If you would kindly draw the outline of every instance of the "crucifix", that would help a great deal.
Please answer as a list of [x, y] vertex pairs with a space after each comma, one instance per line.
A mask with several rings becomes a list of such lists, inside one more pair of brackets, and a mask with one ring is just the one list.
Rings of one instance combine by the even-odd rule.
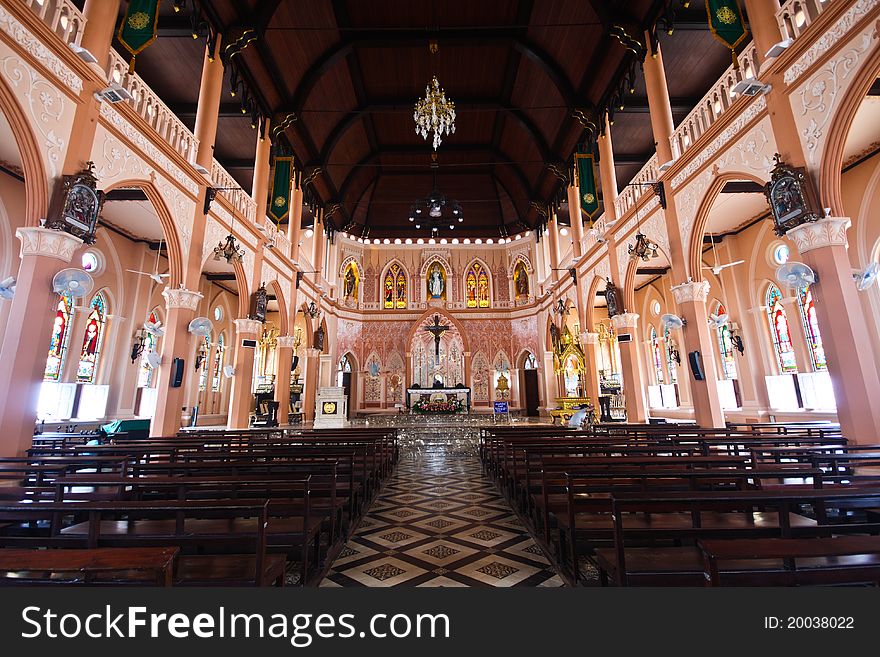
[[440, 315], [434, 315], [434, 323], [423, 328], [424, 330], [433, 334], [435, 342], [435, 355], [438, 359], [440, 355], [440, 343], [442, 334], [451, 329], [451, 327], [447, 325], [440, 325]]

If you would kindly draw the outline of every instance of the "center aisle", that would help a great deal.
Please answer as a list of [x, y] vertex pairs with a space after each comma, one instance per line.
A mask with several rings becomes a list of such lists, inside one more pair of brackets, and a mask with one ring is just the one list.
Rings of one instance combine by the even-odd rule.
[[321, 586], [356, 586], [379, 587], [404, 586], [445, 587], [490, 586], [494, 587], [527, 586], [560, 587], [563, 582], [492, 482], [484, 476], [473, 443], [439, 441], [401, 450], [400, 463], [366, 516], [331, 567]]

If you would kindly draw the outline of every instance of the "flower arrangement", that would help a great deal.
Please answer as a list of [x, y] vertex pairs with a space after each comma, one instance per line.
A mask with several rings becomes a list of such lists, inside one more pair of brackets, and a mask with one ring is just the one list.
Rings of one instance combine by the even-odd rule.
[[457, 399], [442, 401], [437, 400], [435, 401], [424, 399], [414, 403], [412, 407], [415, 412], [420, 413], [431, 413], [452, 414], [460, 411], [463, 407], [461, 401]]

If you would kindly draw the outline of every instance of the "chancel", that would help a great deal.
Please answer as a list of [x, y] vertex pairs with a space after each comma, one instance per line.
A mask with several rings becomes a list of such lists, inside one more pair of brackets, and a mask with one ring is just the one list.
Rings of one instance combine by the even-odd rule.
[[880, 38], [880, 3], [863, 0], [555, 0], [475, 2], [0, 0], [0, 499], [0, 584], [403, 586], [600, 586], [877, 584], [880, 580], [880, 403]]

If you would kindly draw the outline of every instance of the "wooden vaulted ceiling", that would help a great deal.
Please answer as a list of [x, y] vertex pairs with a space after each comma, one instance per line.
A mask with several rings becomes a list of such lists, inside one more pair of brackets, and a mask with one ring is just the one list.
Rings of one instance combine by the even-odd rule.
[[[711, 39], [701, 2], [683, 10], [678, 0], [308, 0], [190, 0], [179, 13], [170, 1], [162, 3], [158, 41], [138, 57], [137, 71], [186, 124], [194, 124], [205, 38], [192, 39], [193, 14], [230, 39], [248, 27], [257, 35], [227, 68], [215, 156], [247, 190], [251, 189], [256, 138], [249, 113], [241, 113], [242, 94], [232, 95], [232, 69], [248, 89], [254, 108], [271, 117], [296, 116], [280, 137], [306, 175], [320, 167], [310, 191], [325, 206], [341, 204], [328, 222], [335, 228], [373, 237], [419, 236], [407, 219], [412, 201], [431, 192], [435, 172], [438, 190], [460, 202], [466, 218], [454, 233], [463, 236], [496, 236], [533, 226], [541, 220], [531, 202], [545, 203], [558, 195], [562, 184], [546, 165], [566, 166], [585, 133], [572, 110], [602, 107], [633, 65], [634, 57], [610, 31], [617, 24], [643, 41], [643, 31], [676, 4], [674, 35], [660, 34], [675, 119], [682, 119], [729, 64], [729, 52]], [[636, 65], [634, 87], [612, 126], [619, 186], [625, 184], [654, 152], [642, 72]], [[456, 133], [445, 137], [438, 151], [436, 170], [431, 168], [431, 145], [415, 133], [412, 110], [433, 74], [457, 106]], [[427, 45], [436, 38], [440, 52], [431, 56]]]

